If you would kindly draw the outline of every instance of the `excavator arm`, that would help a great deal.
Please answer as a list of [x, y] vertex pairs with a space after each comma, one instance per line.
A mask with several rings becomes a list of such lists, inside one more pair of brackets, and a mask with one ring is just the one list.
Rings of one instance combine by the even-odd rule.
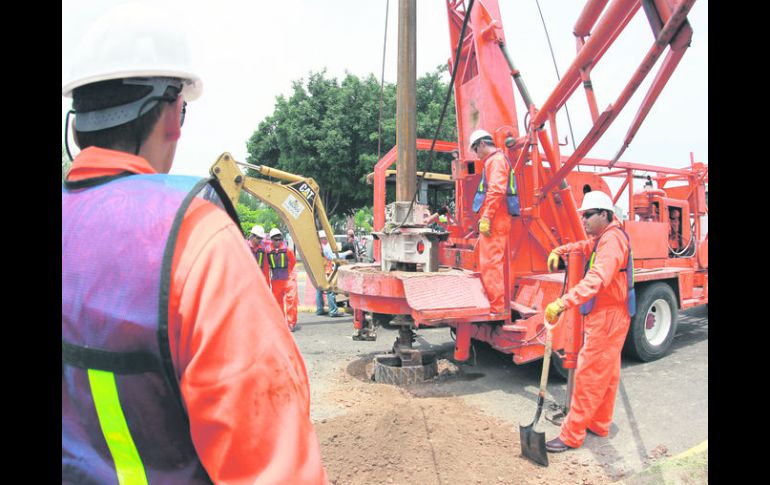
[[[233, 204], [237, 204], [242, 189], [267, 204], [277, 212], [288, 228], [301, 255], [309, 278], [314, 286], [325, 291], [334, 290], [336, 278], [337, 268], [345, 260], [335, 260], [334, 270], [328, 277], [325, 273], [325, 259], [322, 254], [322, 247], [316, 227], [316, 218], [324, 232], [330, 235], [328, 240], [332, 250], [335, 254], [339, 251], [320, 196], [317, 183], [311, 178], [306, 178], [265, 166], [253, 165], [235, 161], [228, 152], [222, 154], [212, 166], [210, 172], [212, 176], [216, 177]], [[266, 177], [277, 179], [285, 183], [243, 175], [238, 165], [249, 168]]]

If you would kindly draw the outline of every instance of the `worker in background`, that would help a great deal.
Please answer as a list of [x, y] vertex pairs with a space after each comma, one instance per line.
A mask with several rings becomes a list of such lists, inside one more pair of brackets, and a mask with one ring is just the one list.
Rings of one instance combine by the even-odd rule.
[[584, 343], [578, 354], [577, 367], [574, 376], [574, 388], [568, 413], [562, 424], [559, 436], [546, 443], [546, 450], [554, 453], [580, 447], [583, 443], [587, 432], [603, 437], [608, 435], [612, 421], [615, 399], [620, 377], [621, 352], [634, 310], [635, 300], [632, 287], [633, 261], [628, 237], [614, 217], [613, 203], [608, 195], [599, 191], [592, 191], [585, 195], [579, 211], [589, 239], [557, 247], [550, 253], [547, 263], [549, 271], [556, 270], [560, 258], [573, 251], [581, 251], [588, 262], [586, 272], [582, 280], [562, 296], [549, 304], [545, 310], [546, 320], [552, 324], [556, 323], [560, 314], [569, 308], [580, 307], [585, 335]]
[[670, 229], [668, 241], [669, 248], [674, 251], [682, 249], [681, 219], [681, 211], [676, 208], [670, 208], [669, 213], [669, 219]]
[[[330, 317], [342, 317], [343, 315], [337, 306], [334, 292], [330, 290], [325, 292], [318, 287], [316, 290], [316, 315], [323, 315], [327, 314], [324, 308], [324, 300], [323, 295], [326, 294], [329, 309], [328, 313]], [[333, 272], [333, 263], [334, 259], [339, 259], [340, 255], [335, 255], [331, 249], [326, 236], [325, 231], [321, 230], [318, 233], [322, 248], [322, 256], [326, 259], [325, 268], [325, 272], [328, 280], [329, 275]], [[342, 257], [348, 256], [343, 254]]]
[[222, 207], [233, 209], [226, 197], [218, 198], [211, 178], [168, 175], [185, 119], [185, 105], [201, 96], [202, 82], [188, 64], [188, 54], [178, 15], [170, 16], [153, 4], [122, 3], [91, 26], [83, 37], [61, 93], [72, 100], [74, 116], [72, 139], [80, 149], [62, 186], [62, 483], [328, 483], [309, 410], [310, 392], [305, 363], [243, 239], [241, 230]]
[[422, 222], [426, 225], [433, 225], [439, 229], [447, 232], [449, 224], [457, 224], [451, 213], [448, 207], [445, 205], [438, 209], [438, 211], [432, 214]]
[[346, 241], [342, 245], [341, 249], [343, 253], [347, 253], [345, 257], [346, 261], [354, 262], [358, 261], [358, 255], [362, 253], [358, 242], [355, 236], [354, 230], [350, 229], [346, 233]]
[[290, 290], [291, 282], [291, 274], [295, 271], [296, 257], [293, 250], [288, 247], [281, 232], [278, 228], [272, 228], [269, 234], [270, 242], [267, 255], [268, 263], [270, 270], [270, 278], [272, 291], [276, 301], [284, 314], [289, 330], [293, 333], [297, 328], [297, 302], [296, 298], [287, 298], [287, 294]]
[[490, 305], [490, 312], [494, 317], [505, 318], [504, 281], [505, 250], [512, 222], [511, 215], [519, 216], [519, 203], [511, 165], [503, 153], [495, 147], [492, 136], [484, 130], [476, 130], [470, 137], [470, 150], [475, 153], [484, 164], [481, 180], [473, 202], [473, 211], [479, 214], [479, 271]]
[[270, 282], [269, 269], [267, 259], [265, 256], [265, 248], [264, 239], [266, 235], [264, 229], [261, 225], [256, 225], [252, 227], [248, 240], [248, 245], [253, 254], [262, 274], [267, 282]]

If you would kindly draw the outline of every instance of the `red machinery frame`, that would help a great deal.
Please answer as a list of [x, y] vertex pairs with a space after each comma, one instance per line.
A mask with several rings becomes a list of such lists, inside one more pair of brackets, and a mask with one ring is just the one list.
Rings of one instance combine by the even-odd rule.
[[[338, 285], [349, 294], [352, 308], [375, 313], [411, 315], [417, 325], [449, 324], [457, 331], [456, 359], [467, 357], [471, 338], [488, 342], [496, 349], [513, 354], [516, 364], [543, 357], [543, 307], [562, 293], [565, 274], [547, 274], [546, 257], [555, 246], [587, 238], [576, 208], [582, 199], [581, 183], [588, 178], [618, 201], [624, 191], [628, 190], [630, 227], [639, 224], [658, 224], [657, 234], [668, 220], [633, 222], [635, 198], [633, 183], [636, 171], [654, 172], [658, 187], [640, 196], [665, 204], [685, 202], [697, 242], [701, 243], [699, 216], [706, 214], [703, 185], [707, 182], [707, 165], [692, 162], [690, 168], [680, 170], [618, 161], [687, 49], [692, 33], [686, 17], [695, 0], [653, 0], [644, 2], [644, 9], [656, 38], [616, 100], [600, 113], [590, 82], [591, 71], [643, 4], [640, 0], [589, 0], [575, 25], [577, 56], [539, 110], [531, 101], [521, 76], [508, 57], [499, 9], [496, 0], [475, 0], [461, 45], [454, 88], [458, 143], [438, 141], [435, 150], [442, 152], [458, 151], [459, 156], [452, 164], [456, 203], [455, 225], [449, 227], [450, 237], [441, 247], [440, 264], [459, 269], [451, 275], [427, 275], [421, 286], [410, 280], [415, 276], [340, 269]], [[486, 299], [477, 274], [476, 231], [478, 216], [470, 210], [483, 165], [468, 150], [469, 135], [480, 127], [492, 132], [496, 145], [505, 151], [514, 166], [521, 205], [521, 216], [513, 219], [505, 265], [506, 311], [512, 317], [491, 325]], [[640, 257], [637, 249], [661, 244], [642, 230], [631, 230], [638, 281], [678, 280], [681, 307], [707, 303], [707, 255], [692, 258]], [[611, 161], [585, 158], [630, 99], [666, 48], [670, 49], [636, 114], [618, 154]], [[594, 125], [570, 156], [560, 155], [555, 116], [582, 82]], [[554, 333], [553, 348], [565, 350], [564, 368], [574, 367], [582, 336], [579, 319], [570, 313]], [[374, 190], [374, 231], [381, 231], [385, 222], [385, 171], [396, 162], [396, 146], [375, 165]], [[465, 17], [465, 4], [457, 0], [446, 0], [451, 46], [457, 46]], [[529, 120], [523, 134], [519, 131], [513, 83], [524, 100]], [[570, 283], [580, 281], [583, 263], [570, 254]], [[626, 179], [616, 194], [612, 194], [602, 177], [621, 177]], [[576, 172], [578, 165], [612, 169], [602, 173]], [[453, 301], [440, 311], [441, 298], [457, 298], [458, 293], [469, 295], [461, 302]], [[430, 140], [417, 140], [417, 149], [430, 149]], [[419, 287], [433, 287], [436, 294], [424, 296]], [[667, 185], [676, 180], [688, 182], [684, 189]], [[355, 320], [356, 329], [363, 325], [360, 310]], [[379, 247], [375, 243], [375, 257], [379, 259]], [[455, 68], [450, 58], [450, 71]]]

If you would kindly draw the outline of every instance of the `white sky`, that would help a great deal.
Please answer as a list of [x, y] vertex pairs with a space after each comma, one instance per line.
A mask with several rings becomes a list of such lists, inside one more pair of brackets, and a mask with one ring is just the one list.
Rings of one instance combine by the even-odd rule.
[[[347, 71], [360, 77], [373, 73], [380, 80], [385, 21], [386, 0], [240, 0], [155, 0], [178, 14], [181, 23], [188, 26], [193, 59], [204, 85], [202, 97], [189, 104], [172, 173], [205, 176], [218, 156], [228, 150], [238, 161], [246, 161], [246, 142], [262, 120], [273, 112], [276, 95], [290, 95], [292, 81], [308, 77], [309, 72], [327, 69], [327, 75], [341, 81]], [[696, 160], [708, 163], [708, 1], [697, 0], [688, 17], [694, 32], [690, 48], [621, 160], [678, 168], [689, 166], [691, 150]], [[498, 0], [509, 51], [536, 105], [540, 106], [558, 81], [535, 0]], [[641, 10], [594, 70], [592, 78], [600, 111], [613, 102], [650, 47], [654, 38]], [[454, 54], [454, 45], [450, 47], [445, 0], [417, 0], [417, 77], [444, 63]], [[539, 0], [561, 75], [575, 56], [575, 43], [572, 28], [585, 2], [570, 0]], [[79, 39], [91, 21], [121, 0], [62, 0], [62, 81], [67, 71]], [[588, 157], [611, 158], [616, 153], [658, 67], [660, 61], [598, 144], [589, 152]], [[385, 81], [396, 83], [398, 0], [389, 0]], [[579, 88], [568, 104], [577, 143], [591, 126], [583, 89]], [[569, 132], [563, 110], [558, 119], [561, 141]], [[62, 97], [62, 128], [70, 102]], [[571, 142], [561, 150], [565, 155], [573, 151]], [[522, 100], [515, 92], [519, 108]], [[78, 149], [70, 143], [74, 156]]]

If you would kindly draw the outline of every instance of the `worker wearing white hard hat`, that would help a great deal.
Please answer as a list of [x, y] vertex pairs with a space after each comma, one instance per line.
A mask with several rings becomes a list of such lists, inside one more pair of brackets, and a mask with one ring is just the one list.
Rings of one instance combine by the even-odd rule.
[[601, 191], [593, 190], [584, 194], [583, 200], [581, 206], [578, 210], [580, 212], [593, 209], [599, 209], [614, 212], [614, 205], [609, 195]]
[[297, 321], [298, 302], [295, 294], [291, 293], [293, 289], [292, 275], [296, 273], [296, 256], [293, 250], [285, 243], [283, 233], [277, 227], [271, 229], [269, 233], [270, 243], [269, 250], [267, 254], [270, 271], [270, 277], [272, 293], [282, 312], [288, 329], [292, 332], [298, 330]]
[[491, 134], [485, 130], [481, 129], [474, 131], [471, 135], [469, 139], [469, 148], [471, 151], [475, 151], [478, 143], [482, 140], [492, 143], [493, 142], [493, 138]]
[[[123, 3], [94, 23], [84, 35], [61, 93], [73, 99], [74, 142], [80, 147], [62, 187], [62, 482], [103, 483], [126, 481], [141, 483], [257, 483], [268, 474], [275, 483], [326, 483], [318, 443], [309, 414], [308, 378], [297, 348], [249, 252], [244, 250], [242, 231], [221, 207], [230, 201], [208, 198], [214, 192], [205, 178], [169, 175], [184, 119], [185, 103], [200, 96], [202, 83], [191, 67], [179, 16], [160, 11], [159, 2]], [[281, 408], [274, 407], [274, 389], [284, 389]]]
[[492, 318], [502, 319], [506, 318], [504, 265], [507, 243], [512, 225], [512, 216], [518, 215], [518, 196], [515, 191], [515, 181], [511, 165], [504, 153], [495, 146], [492, 135], [483, 128], [473, 132], [469, 139], [469, 148], [483, 163], [481, 176], [474, 199], [472, 208], [479, 216], [479, 270], [490, 308]]
[[259, 225], [254, 225], [251, 230], [250, 233], [254, 235], [259, 238], [264, 239], [266, 236], [263, 226]]
[[581, 447], [588, 431], [601, 438], [608, 435], [613, 419], [614, 404], [620, 377], [621, 352], [635, 307], [635, 294], [633, 288], [633, 260], [629, 237], [615, 218], [612, 200], [605, 192], [592, 191], [585, 194], [578, 210], [589, 239], [557, 247], [549, 254], [547, 265], [550, 271], [556, 270], [560, 258], [571, 252], [582, 253], [587, 263], [584, 278], [563, 295], [547, 305], [544, 314], [549, 326], [560, 322], [559, 317], [567, 309], [578, 307], [586, 334], [590, 336], [579, 351], [569, 412], [563, 422], [559, 435], [546, 443], [547, 451], [555, 453]]
[[259, 225], [254, 225], [251, 230], [247, 241], [248, 245], [254, 256], [261, 273], [265, 279], [265, 281], [269, 283], [270, 279], [270, 272], [266, 255], [266, 246], [264, 240], [266, 236], [263, 226]]
[[[324, 295], [326, 295], [326, 300], [329, 308], [328, 315], [331, 317], [341, 317], [343, 315], [336, 303], [335, 293], [332, 290], [324, 291], [316, 287], [316, 315], [326, 315], [327, 312], [324, 306]], [[321, 244], [321, 252], [325, 260], [325, 271], [327, 278], [333, 271], [333, 260], [339, 257], [334, 254], [328, 241], [328, 239], [324, 230], [319, 230], [318, 234]]]

